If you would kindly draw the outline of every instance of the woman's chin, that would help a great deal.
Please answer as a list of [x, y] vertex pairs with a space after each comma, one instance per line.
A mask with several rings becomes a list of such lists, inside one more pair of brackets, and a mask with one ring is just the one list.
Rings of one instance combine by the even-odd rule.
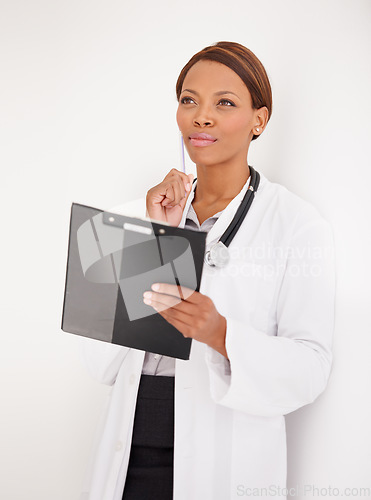
[[204, 152], [203, 151], [197, 152], [191, 151], [193, 152], [188, 152], [188, 155], [192, 162], [200, 166], [212, 166], [220, 162], [220, 158], [216, 158], [215, 155], [211, 155]]

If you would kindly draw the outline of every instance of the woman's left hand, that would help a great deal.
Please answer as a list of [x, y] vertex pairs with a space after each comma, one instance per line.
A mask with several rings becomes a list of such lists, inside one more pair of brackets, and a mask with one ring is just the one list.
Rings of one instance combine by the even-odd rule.
[[227, 353], [225, 347], [226, 325], [226, 318], [219, 314], [212, 300], [207, 296], [199, 292], [190, 289], [186, 287], [163, 283], [157, 283], [152, 285], [152, 290], [144, 292], [143, 297], [144, 303], [151, 306], [167, 321], [180, 331], [185, 337], [189, 337], [206, 344], [219, 352], [228, 359]]

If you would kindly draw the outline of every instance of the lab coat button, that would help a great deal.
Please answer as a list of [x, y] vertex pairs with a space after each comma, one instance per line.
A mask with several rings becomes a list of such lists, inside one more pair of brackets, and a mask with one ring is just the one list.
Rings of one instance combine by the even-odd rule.
[[123, 443], [120, 441], [118, 441], [116, 445], [116, 451], [120, 451], [123, 447]]
[[132, 385], [134, 384], [135, 380], [135, 376], [136, 375], [132, 374], [129, 379], [129, 383]]

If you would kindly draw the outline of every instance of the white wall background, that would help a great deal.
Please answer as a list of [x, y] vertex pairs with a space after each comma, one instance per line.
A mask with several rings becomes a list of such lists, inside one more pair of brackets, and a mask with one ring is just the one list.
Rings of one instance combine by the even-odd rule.
[[[0, 59], [1, 277], [1, 325], [0, 498], [8, 500], [77, 500], [99, 415], [109, 389], [92, 381], [79, 361], [77, 338], [60, 330], [63, 299], [70, 206], [73, 201], [106, 209], [145, 194], [152, 185], [159, 183], [172, 167], [180, 168], [176, 120], [175, 81], [182, 67], [195, 52], [219, 40], [239, 41], [253, 50], [262, 61], [270, 75], [274, 96], [273, 117], [263, 136], [251, 146], [249, 161], [272, 181], [279, 182], [317, 206], [333, 226], [336, 240], [338, 272], [337, 314], [332, 375], [326, 392], [313, 404], [287, 416], [289, 455], [289, 488], [313, 485], [322, 491], [289, 496], [294, 499], [331, 497], [330, 488], [371, 488], [371, 365], [370, 286], [371, 214], [370, 177], [371, 1], [367, 0], [235, 0], [142, 1], [108, 0], [1, 0], [0, 5]], [[366, 498], [356, 489], [352, 498]], [[196, 173], [189, 161], [188, 172]]]

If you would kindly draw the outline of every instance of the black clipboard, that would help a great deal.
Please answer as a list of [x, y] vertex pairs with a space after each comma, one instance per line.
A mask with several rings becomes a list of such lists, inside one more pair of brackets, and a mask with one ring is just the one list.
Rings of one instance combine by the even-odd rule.
[[186, 360], [190, 357], [191, 339], [185, 337], [150, 306], [143, 303], [143, 292], [150, 289], [151, 284], [157, 282], [177, 284], [199, 291], [204, 259], [207, 233], [175, 227], [150, 220], [131, 217], [101, 210], [96, 208], [72, 202], [71, 210], [64, 299], [61, 327], [62, 331], [128, 347]]

